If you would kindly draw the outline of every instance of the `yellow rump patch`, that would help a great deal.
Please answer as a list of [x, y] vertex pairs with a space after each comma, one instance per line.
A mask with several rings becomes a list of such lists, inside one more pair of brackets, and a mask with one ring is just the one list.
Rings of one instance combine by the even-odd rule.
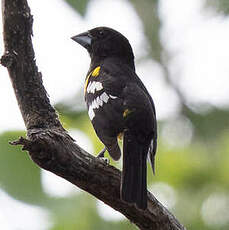
[[97, 77], [99, 75], [100, 69], [102, 67], [99, 66], [97, 67], [93, 70], [91, 75], [94, 77]]
[[99, 74], [100, 70], [100, 66], [99, 66], [94, 69], [94, 70], [90, 72], [86, 78], [85, 83], [84, 89], [84, 93], [85, 93], [88, 85], [88, 83], [90, 76], [97, 77]]
[[128, 109], [125, 109], [123, 113], [123, 116], [124, 118], [128, 116], [132, 111]]
[[123, 132], [119, 133], [117, 137], [118, 137], [119, 140], [122, 140], [123, 138]]

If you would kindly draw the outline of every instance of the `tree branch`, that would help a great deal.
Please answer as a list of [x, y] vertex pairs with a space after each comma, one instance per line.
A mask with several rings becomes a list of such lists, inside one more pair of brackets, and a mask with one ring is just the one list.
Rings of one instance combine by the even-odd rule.
[[1, 64], [7, 67], [9, 74], [22, 115], [26, 126], [28, 139], [21, 138], [17, 141], [10, 144], [23, 145], [23, 150], [27, 150], [33, 161], [41, 167], [54, 173], [67, 180], [98, 198], [108, 205], [121, 213], [143, 230], [149, 229], [160, 230], [183, 230], [185, 229], [169, 211], [159, 203], [153, 195], [148, 192], [148, 209], [144, 211], [139, 210], [134, 206], [124, 202], [120, 198], [120, 180], [121, 174], [119, 170], [112, 166], [106, 164], [104, 161], [94, 157], [79, 147], [63, 128], [54, 109], [50, 104], [46, 91], [42, 83], [42, 77], [38, 70], [35, 60], [31, 37], [32, 35], [32, 18], [28, 4], [26, 0], [2, 0], [2, 1], [5, 53], [1, 59]]

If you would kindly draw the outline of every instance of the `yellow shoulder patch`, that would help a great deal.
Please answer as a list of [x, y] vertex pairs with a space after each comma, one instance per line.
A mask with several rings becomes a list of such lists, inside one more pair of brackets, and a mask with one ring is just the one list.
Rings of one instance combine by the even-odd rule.
[[86, 78], [84, 88], [84, 92], [85, 94], [88, 84], [88, 83], [90, 76], [97, 77], [98, 76], [100, 72], [100, 68], [102, 67], [99, 66], [94, 69], [94, 70], [90, 72]]
[[97, 67], [93, 70], [91, 75], [94, 77], [97, 77], [98, 76], [100, 72], [100, 68], [102, 67], [99, 66]]

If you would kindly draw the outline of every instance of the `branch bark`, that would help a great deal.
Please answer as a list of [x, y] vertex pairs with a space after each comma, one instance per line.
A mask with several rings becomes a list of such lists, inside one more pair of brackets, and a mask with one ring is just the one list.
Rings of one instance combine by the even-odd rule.
[[13, 142], [14, 145], [23, 145], [23, 150], [27, 150], [33, 161], [41, 167], [54, 173], [93, 195], [124, 215], [133, 223], [143, 230], [149, 229], [160, 230], [183, 230], [185, 229], [171, 213], [164, 207], [160, 204], [152, 194], [148, 192], [148, 209], [144, 211], [139, 210], [134, 206], [124, 202], [120, 198], [120, 180], [121, 174], [119, 170], [114, 167], [107, 164], [103, 161], [91, 155], [78, 146], [62, 126], [54, 109], [50, 104], [46, 91], [42, 83], [42, 76], [36, 65], [33, 47], [31, 38], [32, 34], [32, 25], [33, 19], [30, 13], [30, 9], [26, 0], [2, 0], [2, 5], [5, 52], [1, 59], [1, 64], [7, 67], [9, 74], [27, 131], [27, 139], [21, 138], [17, 141]]

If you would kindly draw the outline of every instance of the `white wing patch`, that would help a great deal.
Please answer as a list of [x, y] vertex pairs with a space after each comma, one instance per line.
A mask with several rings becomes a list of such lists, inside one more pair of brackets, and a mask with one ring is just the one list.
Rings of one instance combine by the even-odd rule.
[[109, 99], [109, 96], [104, 92], [100, 97], [100, 98], [103, 102], [107, 103]]
[[102, 83], [100, 82], [95, 81], [91, 81], [91, 83], [90, 81], [87, 87], [87, 93], [92, 93], [93, 94], [97, 91], [99, 91], [103, 89]]
[[96, 91], [99, 91], [103, 89], [102, 83], [100, 82], [96, 82], [96, 86], [95, 87]]
[[[116, 97], [112, 96], [112, 98], [110, 94], [109, 97], [106, 92], [103, 92], [100, 96], [96, 97], [89, 106], [88, 113], [90, 120], [94, 120], [92, 119], [96, 116], [95, 115], [94, 109], [98, 109], [98, 108], [103, 106], [103, 104], [108, 102], [109, 98], [111, 98], [113, 99], [118, 97]], [[89, 88], [89, 85], [88, 86]]]
[[109, 95], [111, 99], [116, 99], [117, 97], [118, 96]]
[[94, 120], [93, 119], [95, 116], [94, 110], [93, 110], [92, 106], [89, 106], [88, 113], [90, 120]]
[[96, 102], [98, 106], [99, 107], [103, 105], [103, 101], [101, 100], [99, 96], [96, 98]]

